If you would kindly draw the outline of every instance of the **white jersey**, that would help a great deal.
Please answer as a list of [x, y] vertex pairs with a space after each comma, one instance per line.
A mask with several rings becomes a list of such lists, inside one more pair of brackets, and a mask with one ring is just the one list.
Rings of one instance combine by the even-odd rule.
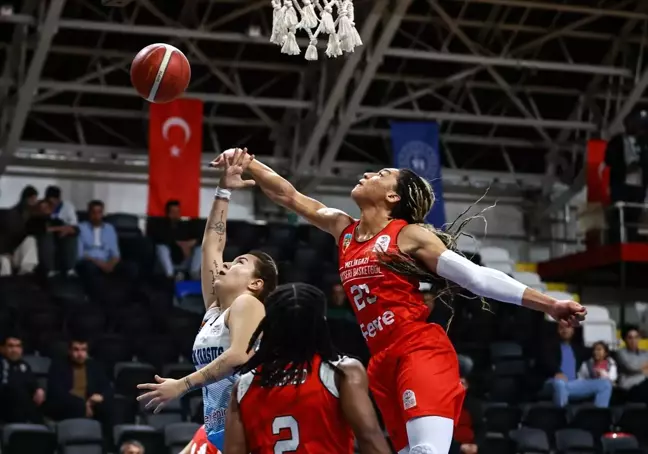
[[[230, 331], [226, 325], [225, 321], [229, 308], [221, 312], [220, 308], [215, 307], [208, 310], [203, 319], [203, 323], [194, 343], [192, 355], [194, 366], [198, 370], [209, 364], [230, 347], [231, 343]], [[207, 435], [210, 440], [219, 432], [224, 431], [226, 412], [232, 389], [237, 377], [233, 375], [203, 388], [204, 422]]]

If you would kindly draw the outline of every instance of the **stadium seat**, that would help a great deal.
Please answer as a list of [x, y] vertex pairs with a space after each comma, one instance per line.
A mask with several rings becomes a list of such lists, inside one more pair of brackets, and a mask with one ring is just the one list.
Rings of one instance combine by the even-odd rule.
[[224, 249], [223, 254], [223, 258], [226, 262], [230, 262], [232, 261], [237, 257], [243, 254], [243, 250], [238, 246], [234, 244], [227, 244]]
[[115, 425], [126, 424], [135, 424], [138, 402], [131, 396], [125, 396], [117, 394], [113, 397], [112, 408], [112, 420]]
[[293, 225], [272, 223], [267, 225], [267, 236], [266, 241], [267, 243], [281, 248], [290, 246], [295, 243], [297, 235], [296, 229]]
[[152, 332], [153, 322], [151, 315], [144, 310], [127, 308], [123, 311], [120, 311], [115, 314], [116, 322], [116, 331], [128, 339], [138, 339], [148, 335]]
[[587, 454], [594, 454], [596, 451], [593, 437], [589, 432], [578, 429], [563, 429], [556, 432], [555, 436], [556, 448], [559, 454], [574, 454], [578, 453]]
[[113, 429], [113, 437], [116, 448], [115, 452], [118, 452], [118, 448], [124, 441], [133, 440], [140, 442], [145, 447], [145, 452], [156, 453], [162, 453], [165, 451], [164, 440], [162, 433], [152, 427], [144, 425], [116, 425]]
[[543, 430], [526, 427], [521, 428], [510, 432], [510, 437], [516, 446], [516, 452], [521, 454], [528, 453], [550, 453], [550, 444], [546, 434]]
[[135, 386], [142, 383], [154, 383], [155, 368], [150, 364], [131, 362], [122, 362], [116, 364], [114, 370], [114, 378], [115, 392], [127, 396], [135, 396], [141, 393]]
[[490, 268], [496, 269], [510, 275], [514, 272], [514, 262], [511, 258], [509, 252], [505, 249], [497, 247], [482, 247], [480, 250], [480, 254], [483, 265]]
[[227, 231], [228, 237], [228, 242], [231, 241], [244, 251], [246, 252], [256, 248], [260, 244], [259, 237], [259, 230], [258, 226], [246, 222], [234, 221], [228, 221]]
[[515, 360], [505, 360], [494, 362], [492, 367], [494, 375], [497, 377], [507, 376], [516, 377], [521, 377], [525, 375], [526, 371], [526, 364], [525, 360], [521, 359]]
[[56, 427], [57, 437], [57, 442], [61, 453], [70, 454], [101, 454], [103, 451], [103, 442], [102, 429], [99, 422], [91, 419], [70, 419], [59, 422]]
[[530, 404], [524, 409], [522, 423], [526, 427], [540, 429], [549, 434], [553, 434], [559, 430], [567, 427], [566, 410], [548, 403], [537, 403], [533, 404]]
[[485, 431], [491, 433], [496, 433], [507, 434], [512, 430], [517, 429], [520, 425], [522, 414], [521, 410], [516, 406], [510, 406], [507, 404], [487, 404], [484, 409]]
[[588, 405], [581, 405], [569, 407], [568, 411], [569, 427], [576, 428], [588, 431], [597, 439], [612, 429], [612, 411], [608, 408], [599, 408]]
[[495, 342], [490, 345], [490, 355], [493, 362], [501, 360], [516, 359], [524, 358], [523, 351], [522, 347], [518, 344], [513, 342]]
[[56, 436], [47, 426], [30, 424], [7, 424], [2, 429], [2, 454], [24, 454], [28, 453], [49, 454], [54, 454], [56, 449]]
[[514, 454], [515, 445], [509, 437], [502, 434], [496, 433], [487, 433], [482, 443], [479, 447], [479, 451], [484, 453], [491, 454]]
[[518, 378], [502, 376], [504, 377], [498, 377], [492, 380], [489, 387], [489, 396], [492, 401], [503, 402], [511, 404], [519, 402], [521, 393], [521, 387]]
[[533, 289], [543, 292], [547, 290], [546, 284], [542, 282], [540, 277], [537, 273], [527, 272], [513, 272], [512, 274], [513, 278]]
[[143, 422], [148, 425], [158, 430], [163, 430], [168, 424], [183, 423], [183, 418], [181, 413], [176, 413], [172, 412], [170, 413], [148, 414], [144, 415]]
[[304, 247], [296, 250], [294, 256], [294, 260], [291, 268], [295, 269], [304, 270], [310, 270], [321, 265], [321, 258], [318, 250], [314, 248], [310, 247]]
[[138, 339], [135, 350], [138, 360], [152, 365], [158, 370], [162, 369], [164, 364], [178, 361], [179, 356], [178, 346], [170, 336], [160, 335], [155, 336], [149, 336]]
[[[617, 436], [616, 434], [612, 434], [601, 437], [601, 442], [602, 452], [605, 454], [642, 454], [644, 451], [640, 447], [638, 440], [633, 435], [625, 435]], [[643, 421], [645, 427], [646, 421]]]
[[47, 357], [35, 355], [27, 355], [22, 358], [31, 368], [34, 374], [39, 377], [45, 377], [48, 373], [51, 362], [51, 359]]
[[36, 333], [60, 331], [62, 327], [62, 320], [55, 306], [31, 305], [28, 312], [24, 318], [22, 324], [28, 331]]
[[124, 337], [117, 335], [104, 335], [91, 344], [91, 352], [94, 358], [101, 362], [111, 374], [115, 363], [130, 361], [133, 356], [133, 350], [131, 345]]
[[137, 216], [132, 214], [124, 213], [112, 213], [105, 216], [104, 221], [112, 225], [117, 230], [139, 230], [139, 220]]
[[106, 316], [100, 311], [86, 311], [82, 310], [74, 313], [69, 316], [66, 321], [67, 329], [74, 336], [91, 341], [95, 340], [98, 337], [105, 331], [106, 325]]
[[648, 407], [644, 404], [628, 404], [620, 409], [619, 415], [616, 419], [615, 424], [619, 432], [631, 434], [643, 442], [648, 442], [648, 430], [646, 430], [646, 421], [648, 421]]
[[164, 429], [164, 439], [166, 447], [170, 450], [171, 453], [176, 453], [181, 451], [192, 439], [195, 432], [199, 429], [200, 425], [192, 422], [185, 422], [183, 423], [175, 423], [167, 425]]

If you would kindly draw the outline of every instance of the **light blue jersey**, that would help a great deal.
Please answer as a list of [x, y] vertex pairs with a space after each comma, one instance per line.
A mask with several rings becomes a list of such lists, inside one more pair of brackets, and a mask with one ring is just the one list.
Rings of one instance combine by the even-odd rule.
[[[192, 355], [193, 362], [197, 370], [203, 368], [221, 355], [232, 344], [229, 330], [225, 323], [225, 319], [229, 308], [221, 313], [220, 308], [210, 308], [203, 318], [203, 324], [194, 343]], [[226, 412], [233, 386], [238, 376], [233, 375], [203, 388], [204, 422], [208, 440], [222, 452], [223, 446], [223, 434], [225, 423]]]

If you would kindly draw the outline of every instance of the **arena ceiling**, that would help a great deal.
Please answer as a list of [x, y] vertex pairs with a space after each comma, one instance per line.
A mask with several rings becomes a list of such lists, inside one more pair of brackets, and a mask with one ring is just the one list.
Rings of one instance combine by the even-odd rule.
[[348, 57], [307, 62], [302, 56], [286, 56], [268, 42], [272, 11], [269, 0], [197, 0], [171, 1], [135, 0], [125, 8], [104, 7], [99, 0], [14, 0], [12, 15], [6, 6], [0, 18], [0, 42], [4, 64], [0, 81], [2, 148], [1, 170], [12, 164], [39, 165], [44, 155], [63, 163], [109, 161], [121, 165], [145, 158], [147, 143], [147, 103], [137, 97], [129, 82], [129, 63], [142, 47], [161, 40], [181, 48], [189, 58], [194, 72], [188, 95], [205, 100], [205, 149], [211, 153], [234, 145], [246, 145], [258, 155], [269, 155], [298, 177], [307, 177], [310, 187], [324, 176], [346, 169], [340, 162], [360, 162], [370, 168], [390, 163], [389, 120], [438, 120], [442, 125], [443, 166], [464, 172], [487, 171], [516, 175], [549, 174], [577, 188], [583, 183], [582, 164], [585, 140], [617, 131], [625, 114], [648, 100], [642, 97], [648, 81], [645, 46], [648, 42], [648, 2], [644, 0], [355, 0], [356, 22], [365, 44]]

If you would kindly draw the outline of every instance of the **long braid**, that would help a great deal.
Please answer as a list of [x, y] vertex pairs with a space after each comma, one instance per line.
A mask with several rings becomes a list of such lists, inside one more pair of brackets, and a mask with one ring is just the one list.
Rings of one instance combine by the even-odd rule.
[[313, 356], [317, 354], [326, 362], [332, 364], [340, 356], [333, 345], [325, 318], [326, 304], [326, 297], [319, 289], [307, 284], [287, 284], [278, 287], [266, 300], [266, 315], [252, 336], [248, 348], [248, 352], [252, 351], [258, 344], [258, 348], [250, 360], [238, 370], [242, 373], [252, 371], [259, 376], [260, 386], [274, 386], [294, 382], [299, 383], [304, 370], [311, 371]]
[[[472, 236], [463, 232], [464, 228], [475, 219], [485, 220], [483, 213], [492, 207], [488, 207], [473, 216], [464, 217], [474, 205], [478, 204], [485, 196], [487, 192], [479, 199], [462, 213], [451, 223], [445, 225], [443, 231], [425, 222], [425, 218], [431, 209], [435, 201], [435, 197], [432, 187], [429, 182], [412, 171], [407, 169], [400, 169], [396, 191], [401, 198], [392, 211], [391, 215], [392, 219], [401, 219], [411, 224], [416, 224], [433, 232], [443, 243], [448, 249], [461, 254], [457, 247], [458, 238], [463, 235]], [[452, 315], [448, 324], [448, 328], [454, 315], [453, 301], [455, 296], [462, 293], [463, 289], [454, 283], [430, 271], [426, 266], [407, 254], [401, 252], [395, 253], [384, 252], [379, 255], [379, 262], [390, 270], [402, 275], [411, 277], [422, 282], [431, 284], [434, 290], [436, 298], [451, 309]], [[482, 306], [485, 310], [489, 310], [489, 304], [481, 298]]]

